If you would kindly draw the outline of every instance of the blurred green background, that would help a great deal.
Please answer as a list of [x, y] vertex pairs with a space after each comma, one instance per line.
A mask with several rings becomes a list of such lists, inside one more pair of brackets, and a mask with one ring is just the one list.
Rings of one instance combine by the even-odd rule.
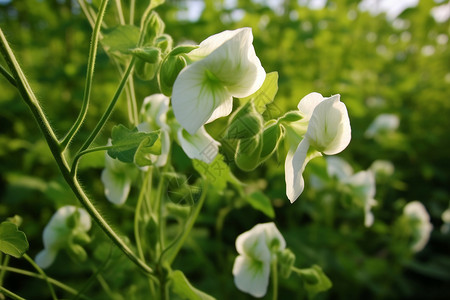
[[[274, 158], [251, 174], [242, 174], [271, 198], [276, 209], [276, 222], [297, 258], [298, 267], [320, 264], [335, 285], [318, 299], [448, 299], [450, 295], [450, 234], [440, 232], [442, 212], [450, 206], [450, 183], [450, 78], [449, 19], [433, 17], [450, 9], [449, 1], [422, 0], [395, 17], [382, 13], [374, 14], [358, 1], [343, 0], [327, 1], [256, 1], [247, 0], [225, 1], [168, 1], [157, 9], [176, 44], [191, 41], [198, 43], [216, 32], [248, 26], [253, 28], [255, 50], [267, 72], [279, 71], [279, 92], [265, 117], [274, 118], [295, 107], [302, 97], [314, 91], [326, 96], [339, 93], [349, 112], [352, 129], [352, 142], [341, 155], [357, 170], [367, 169], [376, 159], [390, 160], [395, 167], [395, 175], [377, 185], [377, 206], [373, 208], [376, 223], [370, 228], [363, 227], [363, 215], [352, 215], [344, 205], [336, 205], [333, 221], [327, 220], [325, 200], [309, 183], [308, 175], [315, 172], [314, 164], [307, 172], [305, 193], [291, 206], [285, 195], [283, 162]], [[57, 133], [63, 135], [75, 120], [81, 105], [91, 30], [76, 1], [64, 0], [0, 1], [0, 24]], [[29, 256], [33, 257], [42, 248], [41, 233], [46, 223], [58, 206], [77, 202], [64, 183], [31, 114], [13, 87], [4, 78], [0, 81], [0, 220], [18, 214], [24, 218], [22, 228], [30, 242]], [[185, 271], [193, 284], [220, 299], [251, 299], [235, 289], [230, 270], [235, 256], [234, 243], [236, 236], [259, 222], [268, 221], [267, 217], [247, 206], [224, 211], [228, 204], [222, 199], [212, 199], [206, 206], [197, 230], [176, 262], [177, 267]], [[420, 200], [429, 211], [434, 228], [428, 246], [415, 256], [399, 246], [390, 233], [406, 202]], [[97, 61], [91, 107], [82, 131], [74, 143], [81, 143], [95, 125], [112, 96], [120, 78], [106, 53], [100, 49]], [[112, 292], [130, 299], [145, 299], [139, 295], [138, 273], [128, 277], [122, 273], [135, 268], [119, 255], [118, 262], [104, 271], [103, 277], [109, 280]], [[44, 283], [9, 273], [4, 285], [29, 299], [46, 299], [48, 292]], [[95, 158], [85, 161], [82, 175], [89, 191], [107, 208], [99, 176], [104, 160]], [[49, 274], [75, 286], [82, 286], [93, 268], [65, 263], [63, 256], [59, 261], [66, 267], [54, 266]], [[398, 130], [373, 138], [364, 137], [364, 133], [373, 120], [381, 113], [396, 114], [401, 121]], [[280, 299], [301, 299], [305, 297], [295, 278], [281, 282]], [[108, 207], [111, 218], [125, 232], [132, 229], [132, 211]], [[136, 79], [136, 92], [139, 103], [149, 94], [157, 92], [155, 83]], [[126, 102], [121, 100], [109, 125], [127, 120]], [[118, 24], [115, 2], [111, 0], [105, 18], [107, 24]], [[149, 1], [137, 1], [136, 22]], [[224, 216], [223, 231], [217, 232], [215, 228], [217, 216]], [[109, 299], [94, 287], [91, 292], [95, 299]], [[105, 145], [109, 130], [105, 130], [97, 143]], [[28, 268], [22, 261], [12, 261], [13, 266]], [[127, 16], [129, 1], [121, 1]], [[93, 230], [101, 241], [102, 235], [97, 228]], [[321, 160], [315, 166], [320, 169]]]

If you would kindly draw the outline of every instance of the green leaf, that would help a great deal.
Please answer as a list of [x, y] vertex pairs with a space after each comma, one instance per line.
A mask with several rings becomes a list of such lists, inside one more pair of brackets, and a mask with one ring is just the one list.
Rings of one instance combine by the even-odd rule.
[[282, 131], [280, 125], [276, 121], [272, 120], [266, 124], [263, 132], [262, 137], [263, 148], [262, 148], [260, 160], [263, 161], [270, 157], [277, 149], [279, 144], [283, 137]]
[[304, 286], [307, 292], [309, 299], [313, 299], [318, 293], [326, 291], [332, 287], [332, 283], [323, 271], [321, 267], [317, 265], [313, 265], [311, 268], [305, 269], [300, 270], [301, 277], [303, 278]]
[[171, 273], [170, 278], [172, 283], [171, 287], [173, 292], [183, 299], [188, 300], [214, 300], [215, 298], [193, 287], [189, 282], [182, 271], [176, 270]]
[[139, 28], [135, 26], [131, 25], [120, 25], [115, 27], [105, 30], [102, 41], [106, 48], [110, 52], [116, 52], [129, 53], [131, 49], [136, 48], [139, 38]]
[[22, 231], [19, 231], [17, 226], [13, 223], [7, 221], [0, 223], [0, 251], [6, 254], [10, 255], [14, 257], [19, 258], [28, 250], [29, 246], [27, 239], [25, 235]]
[[231, 181], [230, 176], [230, 170], [228, 166], [224, 161], [224, 155], [218, 154], [214, 160], [209, 164], [199, 160], [193, 160], [193, 165], [196, 171], [203, 177], [212, 185], [215, 190], [220, 191], [224, 190], [226, 187], [227, 181]]
[[255, 209], [260, 211], [270, 218], [275, 218], [275, 213], [272, 205], [270, 199], [261, 192], [259, 191], [255, 191], [246, 198], [247, 202]]
[[267, 74], [264, 82], [260, 89], [253, 94], [240, 100], [244, 103], [250, 101], [252, 101], [257, 111], [261, 114], [266, 110], [266, 105], [272, 103], [276, 94], [278, 90], [278, 72], [272, 72]]
[[118, 125], [112, 128], [112, 141], [111, 139], [112, 146], [108, 151], [108, 155], [123, 162], [130, 163], [136, 162], [139, 165], [148, 165], [148, 160], [145, 155], [152, 154], [158, 154], [158, 148], [161, 149], [156, 142], [159, 136], [158, 132], [153, 132], [147, 133], [143, 132], [139, 132], [137, 128], [129, 129], [122, 125]]

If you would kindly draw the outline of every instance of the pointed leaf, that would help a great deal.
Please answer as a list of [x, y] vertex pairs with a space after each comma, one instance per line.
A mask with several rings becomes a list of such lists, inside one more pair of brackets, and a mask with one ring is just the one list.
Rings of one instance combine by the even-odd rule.
[[108, 51], [112, 52], [116, 52], [116, 51], [124, 53], [129, 53], [130, 50], [136, 48], [139, 38], [139, 28], [135, 26], [131, 25], [121, 25], [105, 30], [102, 41]]
[[18, 230], [18, 228], [15, 224], [11, 222], [5, 221], [0, 224], [0, 251], [6, 254], [10, 255], [14, 257], [19, 258], [28, 250], [29, 246], [27, 239], [24, 233]]
[[129, 129], [122, 125], [118, 125], [112, 128], [112, 140], [111, 138], [112, 147], [108, 151], [108, 155], [113, 158], [116, 158], [123, 162], [130, 163], [134, 163], [136, 154], [139, 150], [139, 153], [137, 154], [139, 162], [143, 162], [141, 160], [145, 154], [155, 154], [156, 150], [153, 146], [158, 139], [159, 135], [158, 132], [153, 132], [147, 133], [143, 132], [139, 132], [137, 128]]
[[278, 72], [272, 72], [267, 74], [264, 82], [260, 89], [253, 94], [240, 100], [244, 103], [250, 101], [252, 101], [257, 111], [262, 114], [266, 109], [266, 105], [272, 103], [276, 94], [278, 90]]
[[300, 273], [304, 281], [304, 286], [308, 294], [308, 299], [313, 299], [318, 293], [326, 291], [332, 287], [332, 283], [323, 271], [321, 267], [317, 265], [313, 265], [310, 269], [301, 269]]
[[249, 196], [246, 200], [253, 208], [262, 212], [267, 216], [272, 219], [275, 217], [275, 213], [272, 205], [270, 199], [261, 192], [260, 191], [256, 191], [249, 195]]
[[209, 164], [199, 160], [193, 160], [193, 165], [197, 172], [203, 176], [214, 188], [215, 190], [220, 191], [225, 190], [227, 182], [232, 180], [230, 177], [231, 173], [229, 167], [224, 161], [224, 155], [218, 154], [213, 161]]
[[189, 282], [182, 271], [177, 270], [172, 272], [170, 276], [172, 283], [171, 287], [173, 292], [178, 295], [181, 299], [192, 300], [214, 300], [215, 298], [193, 287]]

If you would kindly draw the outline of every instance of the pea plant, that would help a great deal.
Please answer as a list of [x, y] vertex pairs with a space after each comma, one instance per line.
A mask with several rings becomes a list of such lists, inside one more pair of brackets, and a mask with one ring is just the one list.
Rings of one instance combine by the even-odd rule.
[[[174, 262], [191, 234], [205, 202], [218, 197], [248, 199], [250, 205], [270, 218], [274, 217], [271, 201], [263, 192], [246, 189], [246, 184], [232, 172], [251, 172], [273, 156], [282, 157], [284, 161], [286, 197], [293, 204], [306, 188], [303, 173], [308, 163], [316, 157], [341, 153], [349, 144], [352, 136], [348, 111], [338, 94], [326, 97], [314, 92], [301, 98], [296, 110], [286, 112], [275, 118], [265, 113], [269, 105], [274, 105], [278, 86], [278, 72], [266, 73], [254, 49], [252, 28], [242, 28], [220, 32], [205, 39], [199, 44], [177, 44], [165, 30], [164, 22], [155, 9], [165, 1], [152, 0], [142, 15], [139, 26], [122, 22], [105, 26], [104, 18], [109, 0], [102, 0], [98, 6], [82, 1], [78, 1], [92, 28], [85, 85], [81, 108], [70, 129], [62, 135], [50, 123], [40, 101], [36, 96], [4, 34], [0, 29], [0, 50], [6, 64], [0, 68], [5, 81], [15, 87], [34, 118], [68, 187], [79, 201], [79, 206], [65, 205], [58, 208], [43, 230], [43, 248], [33, 259], [27, 253], [29, 246], [25, 233], [19, 230], [20, 218], [11, 218], [0, 225], [0, 249], [3, 253], [0, 280], [12, 269], [8, 267], [9, 257], [23, 258], [35, 268], [34, 276], [45, 281], [54, 300], [62, 290], [76, 298], [90, 299], [84, 289], [76, 289], [48, 276], [45, 270], [53, 264], [61, 250], [78, 262], [94, 261], [86, 245], [105, 246], [94, 243], [98, 236], [91, 233], [96, 225], [140, 272], [136, 275], [145, 287], [138, 292], [149, 299], [215, 299], [206, 293], [194, 287], [181, 268], [174, 268]], [[303, 269], [295, 266], [296, 257], [273, 221], [258, 224], [236, 237], [234, 262], [230, 276], [238, 290], [258, 298], [269, 294], [277, 300], [279, 281], [296, 275], [310, 298], [331, 288], [332, 283], [318, 264]], [[90, 106], [96, 60], [99, 47], [105, 51], [122, 78], [106, 110], [78, 149], [72, 141], [82, 131]], [[330, 159], [329, 164], [329, 178], [322, 187], [334, 180], [333, 188], [353, 196], [356, 204], [365, 214], [364, 226], [371, 226], [373, 222], [372, 206], [376, 205], [373, 174], [370, 170], [354, 174], [344, 162]], [[105, 166], [99, 177], [109, 206], [101, 211], [84, 187], [90, 183], [80, 183], [78, 171], [80, 160], [95, 152], [104, 153]], [[407, 208], [403, 222], [405, 226], [421, 224], [422, 231], [415, 231], [415, 250], [423, 246], [432, 227], [421, 206]], [[107, 209], [127, 206], [133, 208], [132, 234], [127, 235], [106, 217]], [[115, 125], [109, 133], [105, 127], [125, 89], [127, 92], [128, 123]], [[134, 77], [144, 81], [157, 80], [157, 90], [149, 90], [146, 99], [136, 99], [132, 83]], [[183, 150], [196, 174], [183, 173], [174, 154], [175, 146]], [[219, 132], [209, 132], [204, 125], [220, 121], [226, 126]], [[14, 299], [24, 299], [2, 285], [0, 292]], [[101, 133], [108, 136], [108, 143], [101, 146], [95, 143]], [[116, 254], [109, 253], [107, 263]], [[131, 190], [139, 191], [131, 196]]]

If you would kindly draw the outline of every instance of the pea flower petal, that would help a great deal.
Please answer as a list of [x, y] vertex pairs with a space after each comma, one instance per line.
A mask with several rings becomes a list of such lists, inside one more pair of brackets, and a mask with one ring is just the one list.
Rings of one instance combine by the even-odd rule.
[[139, 124], [137, 127], [139, 131], [149, 132], [153, 131], [160, 130], [161, 151], [161, 155], [150, 155], [150, 159], [155, 166], [160, 167], [164, 166], [167, 162], [168, 157], [170, 150], [170, 128], [167, 122], [167, 112], [169, 108], [169, 98], [162, 94], [153, 94], [153, 95], [146, 97], [142, 105], [140, 113], [145, 122]]
[[[89, 214], [84, 209], [68, 205], [70, 206], [64, 206], [58, 209], [47, 224], [43, 232], [43, 239], [44, 249], [38, 253], [35, 259], [36, 263], [42, 268], [47, 268], [52, 264], [60, 249], [64, 247], [70, 241], [73, 230], [87, 232], [91, 227], [91, 220]], [[67, 223], [68, 218], [72, 216], [77, 210], [79, 214], [77, 224], [77, 228], [70, 228]]]
[[323, 98], [319, 93], [311, 93], [304, 97], [300, 102], [298, 106], [299, 110], [303, 117], [303, 122], [308, 121], [307, 129], [304, 137], [292, 154], [292, 147], [288, 154], [285, 163], [285, 170], [286, 192], [288, 199], [293, 203], [300, 195], [303, 191], [304, 187], [304, 182], [302, 174], [308, 161], [323, 154], [322, 153], [329, 155], [337, 154], [346, 148], [350, 141], [351, 137], [351, 128], [347, 110], [345, 105], [340, 101], [340, 97], [338, 94], [328, 98]]
[[255, 225], [251, 230], [242, 233], [236, 240], [236, 249], [239, 254], [235, 260], [233, 268], [234, 281], [239, 290], [250, 294], [255, 297], [262, 297], [266, 294], [269, 281], [271, 262], [274, 254], [285, 249], [286, 243], [283, 237], [273, 222]]
[[187, 132], [193, 134], [204, 124], [231, 113], [232, 105], [232, 97], [246, 97], [257, 91], [263, 83], [266, 74], [256, 54], [252, 44], [253, 36], [250, 28], [242, 28], [232, 31], [225, 31], [210, 37], [201, 43], [198, 48], [187, 54], [195, 62], [182, 70], [175, 81], [172, 96], [172, 104], [175, 116], [178, 121]]
[[203, 126], [194, 134], [192, 135], [187, 132], [187, 131], [180, 127], [178, 130], [178, 139], [182, 148], [188, 157], [192, 159], [197, 159], [207, 163], [211, 163], [218, 154], [218, 148], [220, 143], [215, 140], [208, 134]]
[[105, 167], [101, 174], [101, 179], [104, 185], [104, 190], [106, 198], [111, 202], [118, 205], [122, 205], [126, 200], [130, 191], [132, 180], [132, 178], [127, 171], [128, 165], [110, 157], [108, 154], [105, 154]]
[[415, 221], [415, 228], [413, 228], [413, 235], [412, 250], [415, 252], [419, 252], [425, 247], [428, 242], [433, 226], [430, 221], [430, 217], [426, 209], [422, 203], [418, 201], [412, 201], [407, 204], [404, 208], [404, 215], [405, 215], [412, 220]]

